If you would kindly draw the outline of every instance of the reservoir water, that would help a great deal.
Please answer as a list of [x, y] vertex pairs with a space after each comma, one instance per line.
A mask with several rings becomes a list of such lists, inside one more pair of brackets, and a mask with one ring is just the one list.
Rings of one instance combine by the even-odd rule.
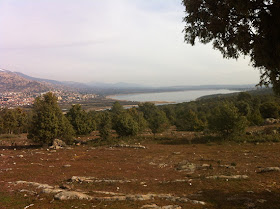
[[239, 92], [241, 91], [237, 91], [225, 89], [214, 90], [208, 89], [210, 90], [196, 90], [176, 91], [171, 92], [151, 93], [145, 93], [129, 94], [117, 95], [109, 96], [110, 98], [118, 100], [134, 101], [141, 102], [167, 102], [176, 103], [187, 102], [192, 101], [200, 97], [208, 95], [219, 94], [225, 94]]

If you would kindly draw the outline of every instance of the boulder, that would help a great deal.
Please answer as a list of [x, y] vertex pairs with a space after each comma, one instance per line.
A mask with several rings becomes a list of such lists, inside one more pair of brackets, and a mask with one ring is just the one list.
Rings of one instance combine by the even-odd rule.
[[51, 147], [49, 148], [54, 149], [59, 149], [67, 147], [66, 143], [59, 139], [54, 139], [54, 140]]

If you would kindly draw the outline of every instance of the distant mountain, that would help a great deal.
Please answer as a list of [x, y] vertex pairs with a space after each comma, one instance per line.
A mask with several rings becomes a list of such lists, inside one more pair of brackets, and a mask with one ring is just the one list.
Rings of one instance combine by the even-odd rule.
[[24, 78], [31, 80], [40, 82], [44, 82], [53, 84], [58, 85], [62, 85], [63, 83], [59, 81], [47, 79], [38, 78], [30, 76], [27, 75], [20, 72], [13, 72], [16, 74]]
[[6, 70], [0, 69], [0, 92], [40, 92], [49, 91], [51, 88], [52, 87], [43, 83], [25, 78], [21, 76], [16, 73]]
[[145, 86], [138, 84], [130, 83], [120, 82], [111, 84], [111, 83], [94, 82], [90, 82], [85, 84], [88, 85], [86, 86], [98, 88], [111, 89], [117, 89], [115, 88], [119, 89], [132, 88], [146, 88]]
[[70, 91], [77, 91], [85, 93], [94, 93], [102, 95], [119, 94], [131, 93], [166, 92], [175, 91], [194, 90], [217, 89], [243, 90], [254, 89], [256, 85], [250, 84], [252, 85], [198, 85], [194, 86], [188, 85], [174, 86], [164, 87], [151, 87], [133, 83], [120, 82], [118, 83], [110, 83], [94, 82], [84, 83], [69, 81], [59, 81], [48, 79], [38, 78], [30, 76], [20, 72], [12, 72], [4, 69], [0, 69], [0, 92], [7, 91], [26, 91], [39, 92], [46, 91], [52, 89]]

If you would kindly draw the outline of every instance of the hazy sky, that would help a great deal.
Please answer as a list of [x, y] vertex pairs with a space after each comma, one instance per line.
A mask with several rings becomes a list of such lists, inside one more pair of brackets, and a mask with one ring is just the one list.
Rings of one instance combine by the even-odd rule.
[[184, 13], [184, 8], [180, 0], [0, 0], [0, 67], [8, 70], [21, 72], [33, 76], [59, 80], [69, 80], [87, 82], [91, 81], [102, 82], [126, 82], [161, 86], [174, 85], [228, 84], [256, 84], [259, 79], [259, 72], [249, 65], [249, 59], [229, 60], [223, 59], [219, 51], [213, 50], [211, 45], [203, 45], [199, 44], [192, 46], [184, 43], [184, 35], [182, 31], [184, 27], [182, 20]]

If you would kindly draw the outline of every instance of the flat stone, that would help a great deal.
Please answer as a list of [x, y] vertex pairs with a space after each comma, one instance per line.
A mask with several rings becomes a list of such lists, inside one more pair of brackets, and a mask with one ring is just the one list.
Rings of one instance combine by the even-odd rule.
[[209, 176], [205, 178], [210, 179], [247, 179], [250, 178], [246, 175], [233, 175], [229, 176], [223, 175], [219, 175], [215, 176]]
[[83, 193], [74, 191], [64, 191], [57, 193], [54, 197], [55, 199], [60, 200], [71, 200], [75, 199], [84, 200], [91, 200], [92, 198], [92, 197]]
[[265, 167], [267, 168], [262, 168], [257, 171], [257, 173], [261, 173], [270, 172], [276, 171], [279, 172], [280, 171], [280, 167]]

